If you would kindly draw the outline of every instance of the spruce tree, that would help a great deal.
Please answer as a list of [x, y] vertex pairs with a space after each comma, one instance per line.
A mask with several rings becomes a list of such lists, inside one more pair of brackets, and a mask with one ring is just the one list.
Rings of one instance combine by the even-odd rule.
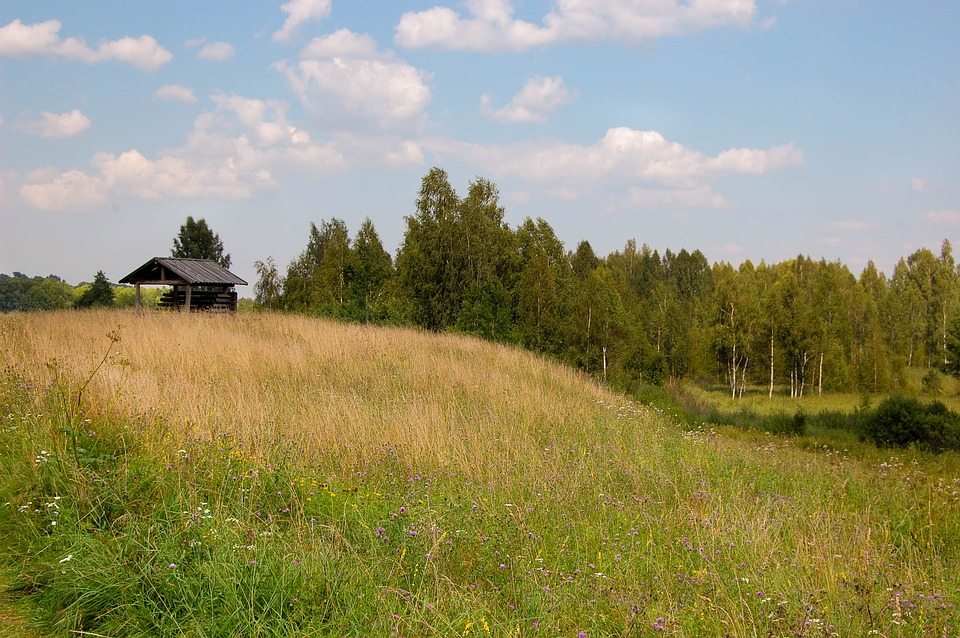
[[188, 215], [185, 223], [180, 228], [178, 236], [174, 238], [171, 256], [179, 258], [190, 258], [209, 259], [215, 261], [225, 268], [229, 268], [231, 261], [230, 254], [224, 254], [223, 243], [217, 234], [213, 233], [203, 218], [195, 219]]
[[109, 307], [113, 305], [114, 299], [114, 293], [112, 287], [102, 269], [96, 273], [94, 281], [90, 287], [86, 289], [76, 302], [76, 307], [80, 308], [101, 307]]

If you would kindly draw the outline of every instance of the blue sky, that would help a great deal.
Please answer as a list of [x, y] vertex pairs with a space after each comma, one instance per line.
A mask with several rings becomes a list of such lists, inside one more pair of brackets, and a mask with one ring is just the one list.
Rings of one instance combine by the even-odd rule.
[[291, 0], [287, 2], [56, 2], [0, 4], [0, 272], [55, 273], [76, 284], [102, 269], [115, 281], [154, 255], [166, 255], [185, 216], [205, 217], [232, 255], [235, 273], [254, 283], [253, 261], [273, 256], [282, 268], [305, 247], [309, 223], [340, 216], [354, 232], [364, 217], [372, 218], [389, 251], [398, 247], [422, 177], [431, 166], [443, 166], [461, 194], [471, 179], [483, 175], [498, 184], [510, 224], [541, 215], [569, 247], [586, 238], [601, 255], [620, 248], [628, 238], [662, 249], [700, 248], [711, 261], [777, 261], [801, 254], [841, 260], [858, 273], [870, 258], [889, 274], [897, 259], [924, 245], [937, 251], [944, 237], [956, 242], [960, 220], [960, 3], [838, 0], [433, 0], [429, 2], [374, 2], [367, 0]]

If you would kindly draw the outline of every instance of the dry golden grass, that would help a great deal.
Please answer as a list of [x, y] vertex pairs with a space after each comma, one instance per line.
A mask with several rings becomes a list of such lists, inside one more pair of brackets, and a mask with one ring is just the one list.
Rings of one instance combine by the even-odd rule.
[[544, 441], [580, 437], [582, 430], [604, 416], [619, 399], [574, 372], [523, 351], [464, 337], [423, 333], [416, 330], [348, 325], [308, 317], [265, 314], [219, 315], [121, 311], [63, 312], [0, 317], [0, 350], [7, 365], [39, 384], [51, 383], [53, 374], [43, 363], [55, 360], [67, 376], [78, 381], [93, 369], [109, 345], [108, 332], [118, 330], [122, 338], [86, 393], [91, 410], [139, 418], [144, 423], [164, 422], [166, 430], [156, 443], [176, 447], [193, 438], [207, 439], [228, 434], [255, 455], [281, 443], [316, 460], [333, 459], [347, 466], [362, 466], [391, 455], [412, 466], [455, 467], [471, 476], [495, 477], [504, 462], [514, 467], [543, 456]]

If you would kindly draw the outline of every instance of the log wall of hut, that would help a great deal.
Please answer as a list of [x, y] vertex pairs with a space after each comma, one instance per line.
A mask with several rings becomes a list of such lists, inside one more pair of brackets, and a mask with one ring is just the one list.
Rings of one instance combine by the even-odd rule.
[[[235, 312], [237, 307], [238, 294], [233, 290], [226, 287], [219, 287], [207, 286], [190, 290], [190, 297], [189, 310], [194, 311], [206, 311]], [[162, 294], [158, 304], [159, 308], [182, 310], [187, 307], [188, 286], [175, 286]]]

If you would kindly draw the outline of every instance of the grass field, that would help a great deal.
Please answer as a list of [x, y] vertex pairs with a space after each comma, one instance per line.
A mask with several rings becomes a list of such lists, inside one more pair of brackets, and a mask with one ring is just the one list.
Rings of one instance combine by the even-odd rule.
[[2, 432], [0, 436], [0, 537], [4, 546], [9, 608], [41, 635], [158, 636], [950, 636], [960, 634], [960, 459], [954, 454], [825, 449], [756, 432], [684, 429], [666, 412], [614, 395], [572, 371], [522, 351], [455, 336], [345, 325], [302, 317], [263, 315], [211, 316], [103, 311], [0, 316]]

